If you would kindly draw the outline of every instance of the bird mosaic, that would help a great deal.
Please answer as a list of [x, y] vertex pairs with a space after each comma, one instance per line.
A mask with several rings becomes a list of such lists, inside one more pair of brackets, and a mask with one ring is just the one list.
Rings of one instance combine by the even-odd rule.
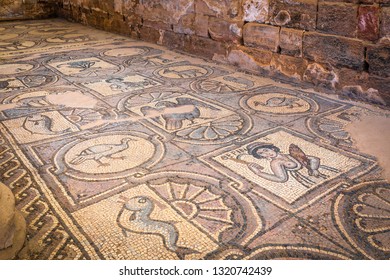
[[[201, 118], [201, 109], [205, 108], [217, 111], [221, 110], [220, 109], [200, 101], [194, 99], [178, 97], [175, 103], [171, 101], [160, 101], [155, 104], [154, 107], [149, 106], [145, 106], [140, 109], [144, 116], [155, 116], [151, 118], [153, 120], [161, 125], [164, 125], [167, 130], [175, 130], [180, 129], [184, 126], [184, 122], [188, 121], [193, 125], [197, 119]], [[163, 113], [168, 108], [173, 108], [177, 109], [177, 112]], [[161, 116], [156, 117], [155, 118], [156, 114]], [[184, 108], [187, 110], [182, 110]]]
[[80, 152], [81, 153], [70, 162], [70, 163], [74, 165], [78, 165], [83, 163], [86, 161], [91, 160], [95, 161], [101, 166], [109, 166], [110, 164], [102, 161], [103, 158], [112, 159], [124, 159], [124, 156], [114, 157], [114, 155], [122, 152], [129, 148], [131, 142], [137, 141], [138, 140], [128, 137], [122, 139], [120, 144], [104, 144], [92, 146], [87, 148]]
[[[185, 256], [189, 254], [199, 253], [199, 252], [190, 248], [182, 247], [178, 245], [179, 233], [173, 222], [162, 221], [154, 219], [150, 217], [155, 207], [155, 202], [148, 197], [144, 196], [138, 196], [128, 199], [125, 197], [121, 197], [123, 205], [123, 207], [119, 213], [117, 219], [118, 225], [122, 228], [124, 236], [127, 236], [127, 231], [136, 233], [156, 235], [160, 236], [166, 249], [175, 253], [179, 259], [185, 259]], [[123, 217], [124, 211], [131, 211], [132, 213], [128, 219], [124, 221]]]

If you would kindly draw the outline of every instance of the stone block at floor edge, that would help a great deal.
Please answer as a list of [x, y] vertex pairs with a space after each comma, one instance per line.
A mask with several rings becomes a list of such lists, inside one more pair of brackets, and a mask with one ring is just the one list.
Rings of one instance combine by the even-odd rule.
[[143, 40], [149, 42], [157, 43], [159, 41], [160, 35], [159, 31], [150, 27], [144, 26], [142, 26], [139, 30], [139, 35], [141, 40]]
[[273, 53], [270, 51], [261, 50], [253, 48], [242, 46], [237, 46], [232, 49], [229, 53], [227, 58], [230, 64], [237, 66], [242, 69], [248, 70], [254, 72], [269, 71]]
[[171, 31], [163, 31], [162, 34], [159, 35], [162, 36], [162, 40], [161, 41], [162, 45], [166, 46], [170, 48], [177, 49], [183, 49], [184, 47], [185, 42], [184, 42], [187, 35], [175, 33]]
[[195, 14], [188, 14], [181, 17], [177, 25], [174, 25], [173, 29], [175, 33], [180, 33], [192, 35], [198, 33], [202, 33], [202, 31], [198, 29], [204, 28], [206, 29], [205, 31], [207, 32], [208, 21], [208, 17], [204, 17], [205, 22], [203, 22], [199, 21], [199, 16]]
[[338, 75], [330, 65], [322, 65], [318, 63], [310, 63], [307, 68], [303, 76], [304, 81], [314, 85], [317, 87], [331, 90], [335, 90], [337, 88], [339, 81], [339, 77]]
[[220, 19], [214, 17], [210, 17], [209, 22], [209, 33], [212, 39], [219, 41], [230, 42], [228, 41], [235, 42], [240, 42], [242, 38], [242, 32], [243, 22], [231, 21]]
[[195, 17], [194, 26], [195, 34], [202, 37], [209, 37], [208, 30], [208, 25], [209, 17], [204, 15], [198, 14], [196, 14]]
[[271, 66], [272, 69], [277, 71], [281, 73], [287, 77], [295, 79], [302, 80], [308, 65], [308, 61], [302, 58], [285, 55], [274, 53], [272, 57]]
[[302, 48], [303, 30], [287, 28], [281, 28], [280, 35], [280, 39], [279, 43], [281, 54], [289, 55], [292, 56], [301, 57], [302, 55]]
[[194, 55], [198, 55], [205, 58], [212, 59], [214, 55], [224, 55], [226, 52], [227, 47], [224, 42], [221, 42], [215, 41], [209, 38], [200, 37], [195, 35], [192, 36], [189, 36], [187, 41], [186, 39], [184, 42], [184, 48], [183, 50], [189, 53]]
[[279, 44], [279, 35], [280, 27], [273, 26], [262, 24], [253, 23], [249, 23], [244, 25], [243, 38], [245, 46], [276, 52], [278, 48]]
[[318, 11], [317, 29], [322, 31], [326, 33], [345, 36], [350, 37], [355, 37], [357, 29], [357, 20], [358, 6], [354, 4], [338, 3], [319, 2]]
[[326, 63], [337, 66], [344, 66], [353, 69], [362, 70], [364, 65], [364, 48], [363, 44], [360, 40], [338, 36], [326, 35], [315, 32], [305, 32], [303, 38], [303, 57], [313, 61], [316, 61]]

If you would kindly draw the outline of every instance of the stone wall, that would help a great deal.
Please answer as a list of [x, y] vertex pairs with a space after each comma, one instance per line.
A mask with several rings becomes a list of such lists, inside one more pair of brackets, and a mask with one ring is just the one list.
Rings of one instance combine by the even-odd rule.
[[229, 63], [250, 71], [296, 82], [302, 85], [311, 86], [323, 91], [336, 92], [346, 97], [390, 106], [390, 0], [206, 0], [116, 0], [112, 1], [90, 0], [63, 0], [62, 15], [70, 19], [107, 30], [125, 34], [148, 41], [164, 45], [208, 58]]
[[58, 7], [58, 3], [63, 0], [0, 0], [0, 21], [4, 20], [27, 19], [33, 19], [50, 17], [55, 15]]

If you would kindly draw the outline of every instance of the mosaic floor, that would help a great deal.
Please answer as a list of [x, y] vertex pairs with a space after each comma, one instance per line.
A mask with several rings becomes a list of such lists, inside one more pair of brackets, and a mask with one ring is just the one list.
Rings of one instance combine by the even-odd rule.
[[307, 92], [174, 52], [161, 47], [59, 20], [0, 23], [0, 178], [15, 194], [18, 208], [26, 218], [28, 226], [27, 245], [19, 254], [20, 259], [342, 259], [390, 259], [390, 185], [380, 177], [381, 170], [375, 158], [357, 151], [344, 126], [364, 115], [384, 115], [382, 111]]

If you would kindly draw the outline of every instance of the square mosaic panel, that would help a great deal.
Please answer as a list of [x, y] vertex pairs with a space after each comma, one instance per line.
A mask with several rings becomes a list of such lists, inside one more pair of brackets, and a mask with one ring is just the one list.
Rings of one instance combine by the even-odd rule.
[[219, 106], [197, 98], [184, 94], [179, 97], [169, 98], [148, 103], [147, 105], [143, 105], [130, 108], [130, 110], [138, 115], [147, 117], [154, 124], [166, 131], [170, 133], [192, 127], [231, 115], [233, 112]]
[[99, 92], [103, 96], [110, 96], [135, 91], [137, 90], [151, 88], [156, 86], [161, 85], [161, 83], [143, 76], [139, 75], [130, 75], [122, 78], [120, 77], [111, 78], [95, 82], [87, 83], [83, 85], [93, 90]]

